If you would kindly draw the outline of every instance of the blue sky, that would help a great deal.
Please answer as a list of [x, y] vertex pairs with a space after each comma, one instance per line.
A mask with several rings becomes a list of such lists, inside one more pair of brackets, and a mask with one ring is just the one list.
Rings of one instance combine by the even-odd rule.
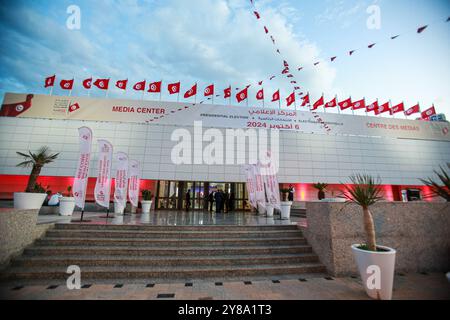
[[[256, 92], [256, 82], [265, 79], [264, 86], [266, 99], [279, 87], [284, 97], [293, 89], [285, 77], [268, 82], [271, 75], [280, 73], [283, 67], [282, 60], [261, 27], [266, 24], [277, 41], [277, 46], [292, 66], [306, 66], [303, 71], [295, 73], [297, 80], [304, 91], [310, 91], [314, 100], [323, 92], [327, 101], [336, 95], [342, 100], [351, 95], [354, 100], [366, 97], [367, 102], [377, 99], [390, 100], [393, 104], [403, 101], [409, 106], [419, 101], [424, 110], [434, 103], [438, 112], [443, 112], [450, 116], [450, 23], [444, 23], [450, 12], [450, 0], [349, 0], [287, 1], [263, 0], [254, 2], [263, 19], [258, 21], [254, 17], [248, 0], [139, 0], [43, 1], [2, 1], [0, 5], [0, 18], [2, 46], [0, 50], [0, 96], [7, 92], [49, 93], [43, 86], [43, 78], [56, 72], [58, 79], [75, 77], [77, 83], [73, 95], [87, 95], [80, 81], [91, 76], [116, 80], [128, 78], [131, 84], [143, 80], [173, 82], [181, 80], [183, 92], [197, 81], [201, 89], [212, 82], [219, 90], [231, 84], [234, 88], [252, 84], [250, 104], [259, 105], [253, 98]], [[81, 8], [81, 30], [70, 30], [66, 27], [67, 7], [73, 3]], [[366, 22], [370, 15], [366, 10], [371, 5], [379, 6], [381, 15], [381, 29], [368, 29]], [[108, 96], [141, 99], [141, 94], [129, 90], [125, 93], [113, 87]], [[423, 24], [431, 24], [420, 36], [414, 31]], [[93, 89], [90, 96], [104, 96], [103, 92]], [[54, 94], [64, 95], [64, 91], [55, 87]], [[347, 52], [352, 49], [359, 49], [351, 58]], [[369, 50], [365, 46], [376, 41], [376, 46]], [[177, 99], [164, 93], [163, 100]], [[393, 34], [401, 34], [396, 40], [388, 40]], [[339, 57], [331, 64], [328, 58], [335, 55]], [[311, 65], [317, 61], [323, 61], [316, 68]], [[228, 103], [218, 97], [215, 103]], [[145, 99], [158, 99], [148, 94]]]

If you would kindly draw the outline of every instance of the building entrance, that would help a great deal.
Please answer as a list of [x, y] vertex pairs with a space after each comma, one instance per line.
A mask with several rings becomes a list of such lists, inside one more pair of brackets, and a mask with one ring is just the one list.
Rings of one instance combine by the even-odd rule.
[[185, 210], [187, 203], [187, 192], [190, 196], [190, 210], [210, 210], [212, 204], [212, 210], [215, 210], [215, 200], [211, 204], [209, 195], [221, 189], [228, 200], [226, 208], [230, 211], [234, 210], [241, 211], [250, 209], [247, 199], [248, 195], [246, 190], [245, 183], [230, 183], [212, 182], [190, 181], [165, 181], [161, 180], [157, 182], [157, 187], [155, 199], [155, 210]]

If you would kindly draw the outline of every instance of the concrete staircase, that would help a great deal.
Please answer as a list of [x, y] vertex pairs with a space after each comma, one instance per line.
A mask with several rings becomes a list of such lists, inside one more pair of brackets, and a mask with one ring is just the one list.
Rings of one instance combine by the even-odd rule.
[[23, 255], [13, 260], [10, 267], [2, 272], [1, 279], [9, 280], [67, 279], [67, 266], [78, 265], [81, 269], [82, 279], [176, 279], [180, 280], [213, 278], [220, 279], [243, 277], [266, 277], [278, 275], [297, 275], [326, 272], [325, 268], [320, 262], [296, 226], [153, 226], [74, 224], [56, 224], [54, 229], [48, 231], [46, 235], [24, 251]]

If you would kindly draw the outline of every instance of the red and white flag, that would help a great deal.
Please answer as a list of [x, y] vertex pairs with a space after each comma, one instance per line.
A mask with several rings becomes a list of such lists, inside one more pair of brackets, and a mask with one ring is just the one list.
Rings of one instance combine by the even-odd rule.
[[71, 104], [68, 109], [69, 113], [73, 112], [79, 109], [80, 109], [80, 107], [78, 103], [73, 103], [75, 104]]
[[109, 86], [109, 83], [110, 79], [96, 79], [96, 80], [93, 84], [98, 88], [102, 90], [108, 90]]
[[337, 106], [337, 99], [336, 97], [330, 101], [326, 103], [324, 107], [327, 108], [332, 108]]
[[254, 11], [254, 13], [257, 19], [260, 19], [260, 16], [258, 12], [256, 11]]
[[162, 81], [160, 81], [156, 82], [150, 83], [148, 92], [153, 93], [161, 93]]
[[390, 112], [390, 104], [391, 103], [387, 102], [381, 105], [379, 105], [379, 106], [375, 111], [375, 113], [376, 115], [387, 112]]
[[204, 96], [207, 97], [205, 96], [210, 96], [214, 95], [214, 84], [210, 84], [212, 85], [207, 86], [204, 91]]
[[341, 110], [344, 110], [349, 108], [352, 107], [352, 103], [351, 98], [349, 98], [347, 99], [342, 101], [338, 104]]
[[257, 93], [256, 95], [256, 99], [259, 100], [264, 100], [264, 89], [260, 89]]
[[113, 148], [112, 144], [108, 141], [103, 139], [99, 139], [98, 142], [99, 151], [98, 160], [98, 170], [95, 188], [94, 191], [94, 196], [96, 203], [105, 208], [109, 208], [110, 200], [111, 178], [112, 157], [113, 153]]
[[176, 82], [178, 83], [173, 83], [168, 85], [168, 89], [170, 95], [175, 94], [180, 92], [180, 82]]
[[92, 137], [93, 137], [91, 129], [87, 127], [82, 127], [78, 129], [79, 135], [79, 157], [72, 190], [73, 195], [75, 199], [75, 205], [81, 209], [84, 210], [86, 194], [86, 189], [87, 185], [90, 162], [92, 141]]
[[392, 107], [391, 110], [391, 115], [392, 115], [399, 112], [404, 112], [404, 104], [402, 101], [401, 103], [397, 105]]
[[354, 110], [361, 109], [365, 109], [366, 107], [365, 103], [365, 99], [362, 99], [352, 103], [352, 109]]
[[189, 90], [185, 92], [184, 97], [184, 98], [188, 98], [193, 96], [197, 94], [197, 84], [195, 84], [195, 85], [190, 88], [192, 89], [189, 89]]
[[280, 99], [280, 93], [278, 89], [272, 96], [272, 102], [279, 101]]
[[286, 98], [287, 106], [288, 107], [294, 103], [295, 101], [295, 92], [292, 93]]
[[324, 105], [324, 98], [322, 94], [321, 98], [318, 99], [313, 105], [312, 111], [313, 110], [315, 110], [320, 106]]
[[253, 167], [255, 165], [245, 165], [244, 167], [244, 171], [246, 178], [246, 185], [248, 196], [249, 201], [251, 206], [255, 208], [257, 208], [256, 195], [256, 184]]
[[403, 113], [407, 116], [411, 115], [415, 113], [419, 113], [420, 112], [420, 108], [419, 104], [416, 105], [408, 109]]
[[422, 119], [429, 119], [430, 116], [431, 118], [431, 116], [436, 114], [435, 108], [434, 105], [432, 107], [422, 112], [421, 115]]
[[248, 87], [246, 87], [246, 88], [237, 93], [236, 96], [237, 102], [239, 103], [247, 99], [248, 97]]
[[145, 80], [143, 81], [137, 82], [133, 87], [134, 90], [139, 91], [144, 91], [146, 86], [146, 82]]
[[83, 80], [82, 84], [85, 89], [91, 89], [92, 85], [92, 78], [88, 78], [88, 79]]
[[378, 101], [376, 101], [371, 104], [367, 106], [366, 107], [366, 112], [370, 112], [378, 110]]
[[303, 101], [302, 102], [301, 106], [303, 107], [309, 104], [310, 104], [310, 98], [309, 93], [303, 97], [302, 98]]
[[60, 83], [60, 87], [65, 90], [72, 90], [73, 88], [74, 83], [74, 79], [70, 79], [72, 80], [61, 80]]
[[230, 98], [231, 96], [231, 86], [225, 89], [224, 90], [224, 98]]
[[117, 203], [121, 205], [122, 208], [125, 208], [127, 200], [128, 180], [128, 172], [129, 166], [128, 155], [123, 152], [118, 152], [116, 155], [117, 166], [116, 164], [115, 186], [114, 199]]
[[130, 160], [129, 163], [129, 178], [128, 191], [128, 195], [130, 202], [134, 207], [138, 207], [139, 198], [140, 186], [140, 164], [138, 161], [134, 160]]
[[54, 76], [47, 77], [45, 80], [44, 88], [45, 86], [45, 88], [49, 87], [53, 87], [56, 79], [56, 75], [52, 75]]
[[116, 83], [116, 87], [123, 90], [126, 90], [128, 80], [118, 80]]

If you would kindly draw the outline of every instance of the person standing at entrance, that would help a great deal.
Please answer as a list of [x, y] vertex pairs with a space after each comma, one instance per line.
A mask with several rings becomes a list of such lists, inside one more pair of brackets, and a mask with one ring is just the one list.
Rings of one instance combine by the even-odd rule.
[[215, 194], [214, 196], [216, 204], [216, 213], [220, 213], [222, 212], [223, 200], [223, 195], [221, 191], [222, 190], [218, 190]]
[[224, 212], [227, 213], [228, 213], [230, 208], [229, 207], [229, 194], [230, 193], [226, 192], [224, 194], [224, 202], [223, 200], [224, 206]]
[[209, 207], [209, 211], [213, 211], [214, 197], [214, 193], [215, 192], [211, 191], [208, 196]]
[[294, 202], [294, 193], [295, 191], [292, 185], [290, 185], [289, 188], [288, 197], [288, 201], [292, 202], [293, 200]]
[[228, 211], [232, 212], [233, 210], [234, 212], [234, 205], [235, 199], [234, 192], [231, 192], [229, 198]]
[[190, 189], [189, 189], [186, 194], [185, 196], [186, 206], [186, 211], [190, 211], [189, 210], [191, 206], [191, 200]]

